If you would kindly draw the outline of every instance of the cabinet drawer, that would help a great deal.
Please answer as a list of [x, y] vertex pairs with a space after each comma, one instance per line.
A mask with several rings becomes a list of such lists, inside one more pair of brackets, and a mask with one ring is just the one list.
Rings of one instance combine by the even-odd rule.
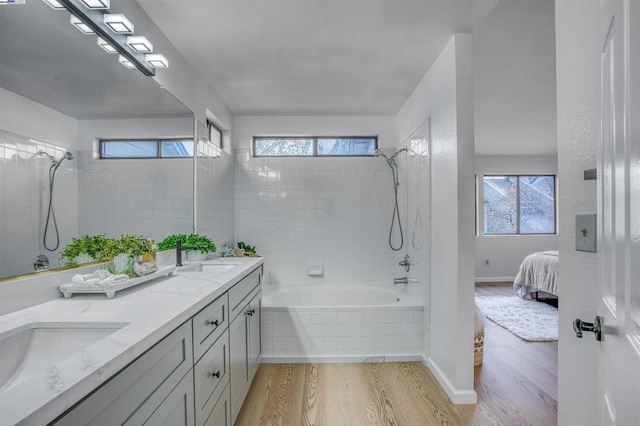
[[232, 321], [247, 303], [243, 302], [256, 286], [260, 285], [261, 279], [261, 267], [259, 267], [232, 287], [229, 291], [229, 305], [231, 312], [230, 317]]
[[140, 425], [149, 417], [191, 369], [193, 357], [192, 348], [191, 322], [189, 320], [120, 372], [104, 385], [88, 397], [56, 423], [57, 426], [98, 425], [111, 426], [117, 424]]
[[226, 293], [217, 299], [206, 307], [193, 317], [193, 332], [194, 354], [194, 360], [197, 361], [221, 335], [228, 326], [228, 297]]
[[226, 330], [213, 345], [202, 357], [194, 367], [195, 398], [196, 418], [196, 425], [201, 426], [208, 417], [229, 381], [229, 334]]
[[230, 396], [229, 385], [227, 385], [219, 399], [210, 415], [205, 422], [203, 426], [231, 426], [231, 419]]

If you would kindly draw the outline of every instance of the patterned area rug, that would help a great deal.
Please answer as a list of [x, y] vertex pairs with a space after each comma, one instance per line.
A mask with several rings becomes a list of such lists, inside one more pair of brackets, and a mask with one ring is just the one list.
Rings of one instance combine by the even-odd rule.
[[545, 303], [529, 300], [525, 300], [515, 296], [485, 296], [476, 298], [476, 304], [485, 316], [524, 340], [531, 341], [553, 341], [558, 339], [558, 309]]

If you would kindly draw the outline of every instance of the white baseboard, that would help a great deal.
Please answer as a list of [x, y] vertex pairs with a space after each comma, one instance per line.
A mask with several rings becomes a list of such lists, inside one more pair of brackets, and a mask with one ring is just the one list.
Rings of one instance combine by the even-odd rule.
[[477, 404], [477, 394], [474, 389], [468, 390], [457, 390], [442, 371], [432, 358], [428, 358], [423, 357], [422, 362], [434, 375], [443, 389], [444, 389], [451, 401], [455, 404]]
[[362, 356], [358, 355], [346, 356], [267, 356], [263, 355], [261, 361], [263, 363], [352, 363], [375, 362], [422, 362], [424, 358], [422, 355], [417, 354], [415, 355], [397, 355], [375, 356]]
[[475, 282], [513, 282], [515, 279], [515, 277], [475, 277]]

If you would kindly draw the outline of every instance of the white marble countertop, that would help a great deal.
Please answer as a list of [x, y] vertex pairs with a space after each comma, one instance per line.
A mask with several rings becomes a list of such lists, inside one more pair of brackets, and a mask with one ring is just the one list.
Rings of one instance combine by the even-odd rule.
[[262, 258], [240, 258], [220, 258], [206, 263], [239, 263], [238, 267], [208, 279], [201, 273], [187, 273], [159, 278], [136, 287], [118, 292], [114, 299], [108, 299], [103, 295], [75, 295], [69, 299], [60, 298], [1, 316], [0, 321], [0, 334], [26, 324], [42, 322], [80, 323], [91, 322], [126, 323], [129, 324], [83, 350], [40, 372], [0, 394], [0, 425], [31, 424], [48, 424], [147, 350], [222, 294], [262, 263]]

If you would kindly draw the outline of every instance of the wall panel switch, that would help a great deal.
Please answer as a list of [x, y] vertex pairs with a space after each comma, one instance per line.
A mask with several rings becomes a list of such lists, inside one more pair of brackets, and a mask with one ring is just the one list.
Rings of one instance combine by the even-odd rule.
[[596, 252], [597, 239], [596, 232], [597, 227], [596, 214], [581, 214], [576, 216], [575, 222], [576, 242], [576, 251]]

